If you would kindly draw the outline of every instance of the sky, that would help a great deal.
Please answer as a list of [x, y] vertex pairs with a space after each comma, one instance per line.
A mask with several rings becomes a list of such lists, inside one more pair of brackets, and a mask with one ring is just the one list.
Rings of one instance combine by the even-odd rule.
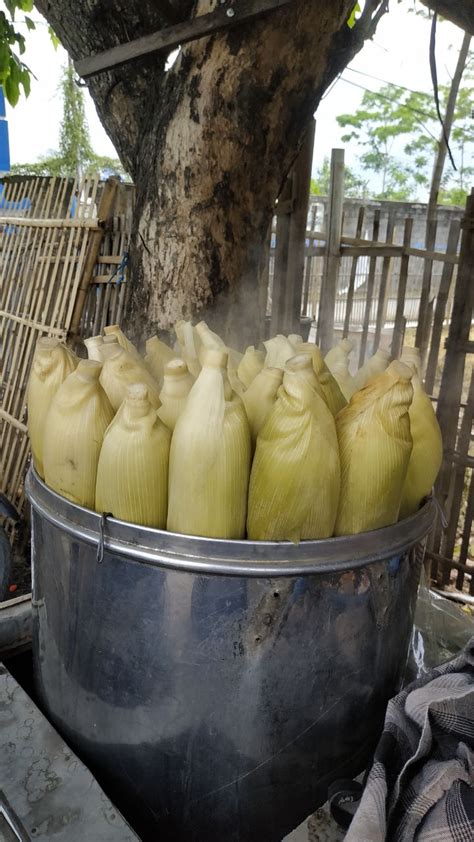
[[[429, 63], [430, 22], [407, 11], [415, 5], [414, 0], [403, 0], [400, 4], [392, 0], [389, 13], [382, 18], [373, 40], [366, 44], [340, 78], [327, 92], [316, 113], [316, 133], [313, 164], [314, 174], [326, 155], [330, 156], [331, 148], [342, 146], [341, 136], [344, 132], [336, 122], [336, 115], [357, 110], [364, 92], [363, 87], [376, 90], [387, 82], [426, 92], [432, 91]], [[58, 87], [61, 68], [66, 62], [66, 52], [60, 47], [55, 51], [48, 32], [47, 25], [36, 10], [32, 15], [37, 24], [34, 32], [25, 31], [27, 50], [23, 58], [37, 78], [32, 80], [31, 94], [28, 99], [22, 98], [14, 109], [7, 106], [12, 163], [30, 162], [58, 147], [61, 106]], [[452, 75], [463, 34], [460, 29], [444, 21], [437, 30], [437, 61], [439, 84], [446, 84]], [[85, 87], [86, 111], [94, 151], [98, 154], [116, 156], [113, 145], [102, 127], [89, 94]], [[357, 167], [359, 151], [355, 145], [346, 146], [346, 164]]]

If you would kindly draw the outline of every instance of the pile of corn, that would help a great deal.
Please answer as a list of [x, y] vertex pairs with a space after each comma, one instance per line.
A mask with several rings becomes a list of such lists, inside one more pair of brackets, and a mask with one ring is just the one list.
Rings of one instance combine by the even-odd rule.
[[414, 513], [431, 490], [441, 464], [442, 446], [439, 425], [419, 377], [419, 352], [405, 348], [401, 360], [391, 361], [388, 352], [379, 349], [352, 377], [349, 371], [350, 340], [341, 340], [324, 359], [318, 347], [296, 335], [275, 337], [263, 343], [265, 351], [251, 346], [242, 354], [230, 348], [204, 323], [181, 322], [175, 326], [177, 341], [173, 349], [156, 337], [148, 340], [144, 359], [118, 326], [105, 327], [105, 335], [85, 340], [89, 359], [79, 359], [59, 340], [39, 339], [28, 386], [28, 423], [34, 466], [49, 487], [76, 504], [142, 525], [208, 537], [294, 542], [362, 532], [386, 526]]

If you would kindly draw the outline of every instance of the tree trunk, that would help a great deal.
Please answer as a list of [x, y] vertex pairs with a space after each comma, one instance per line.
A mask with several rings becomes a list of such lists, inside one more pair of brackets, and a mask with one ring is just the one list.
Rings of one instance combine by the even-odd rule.
[[[90, 78], [88, 84], [102, 121], [137, 186], [131, 261], [131, 298], [125, 324], [135, 338], [170, 328], [176, 320], [202, 314], [239, 347], [258, 338], [263, 319], [259, 281], [274, 203], [324, 90], [373, 32], [387, 5], [383, 0], [369, 0], [357, 25], [351, 30], [346, 24], [354, 0], [294, 0], [289, 5], [230, 31], [185, 45], [172, 68], [166, 73], [163, 54], [156, 54]], [[37, 3], [75, 60], [162, 28], [171, 14], [181, 20], [191, 15], [189, 0], [171, 0], [164, 5], [157, 0], [131, 0], [127, 3], [84, 0], [41, 0]], [[213, 0], [198, 0], [195, 15], [205, 14], [218, 4]]]
[[[438, 196], [446, 159], [447, 149], [445, 137], [449, 140], [453, 122], [456, 103], [460, 85], [467, 60], [471, 38], [470, 34], [465, 32], [451, 84], [444, 117], [444, 128], [441, 132], [436, 156], [433, 169], [428, 203], [425, 239], [425, 247], [428, 252], [434, 251], [436, 240], [437, 216]], [[429, 340], [430, 328], [428, 317], [428, 305], [430, 292], [432, 261], [425, 261], [417, 329], [415, 342], [421, 351], [424, 365]]]

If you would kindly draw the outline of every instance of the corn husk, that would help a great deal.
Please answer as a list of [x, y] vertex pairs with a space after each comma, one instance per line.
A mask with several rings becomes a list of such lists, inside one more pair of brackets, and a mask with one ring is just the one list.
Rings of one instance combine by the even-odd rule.
[[279, 368], [284, 369], [286, 362], [295, 354], [295, 350], [293, 346], [285, 336], [281, 335], [276, 336], [263, 342], [266, 350], [266, 354], [264, 366], [266, 367]]
[[163, 387], [164, 377], [164, 371], [165, 367], [171, 360], [176, 359], [176, 353], [164, 342], [155, 335], [146, 341], [146, 352], [144, 360], [149, 370], [160, 387]]
[[119, 347], [114, 354], [104, 361], [100, 377], [100, 381], [115, 412], [119, 409], [126, 396], [128, 386], [138, 383], [144, 383], [148, 390], [148, 399], [156, 410], [160, 407], [159, 393], [160, 389], [158, 384], [150, 373], [143, 360], [130, 355], [124, 348]]
[[325, 358], [325, 363], [338, 384], [341, 391], [348, 402], [356, 390], [356, 384], [349, 370], [349, 357], [353, 349], [353, 342], [346, 338], [339, 341], [328, 353]]
[[265, 358], [264, 352], [258, 350], [257, 351], [253, 345], [247, 348], [239, 364], [237, 371], [238, 376], [244, 387], [247, 389], [258, 374], [263, 369]]
[[87, 350], [88, 358], [99, 362], [103, 361], [101, 350], [104, 342], [102, 335], [96, 335], [98, 336], [90, 337], [83, 340]]
[[409, 407], [413, 396], [413, 388], [411, 384], [412, 370], [396, 360], [381, 374], [373, 378], [369, 385], [354, 394], [348, 406], [336, 418], [341, 462], [341, 495], [335, 531], [336, 535], [354, 534], [380, 528], [396, 522], [398, 518], [402, 494], [412, 448], [412, 439], [410, 431]]
[[276, 403], [258, 437], [251, 475], [249, 491], [249, 508], [247, 524], [248, 538], [254, 540], [296, 541], [328, 537], [333, 533], [338, 504], [340, 480], [339, 453], [334, 419], [325, 402], [310, 383], [316, 380], [309, 358], [296, 356], [285, 373]]
[[404, 345], [402, 348], [402, 352], [400, 357], [401, 361], [407, 365], [415, 367], [416, 374], [421, 378], [421, 371], [422, 363], [420, 350], [418, 348]]
[[409, 410], [410, 424], [413, 445], [402, 495], [399, 517], [404, 518], [416, 512], [424, 498], [430, 494], [441, 466], [443, 455], [443, 447], [441, 431], [430, 399], [424, 390], [414, 364], [412, 365], [413, 375], [412, 381], [414, 393], [412, 403]]
[[249, 424], [253, 444], [255, 444], [258, 434], [266, 421], [277, 399], [277, 394], [283, 379], [283, 371], [279, 368], [264, 368], [259, 372], [242, 397]]
[[313, 369], [318, 381], [327, 404], [334, 417], [345, 406], [347, 402], [337, 382], [326, 365], [319, 347], [314, 344], [309, 342], [300, 344], [297, 349], [299, 354], [305, 353], [311, 355]]
[[142, 358], [139, 352], [133, 343], [125, 335], [118, 324], [117, 324], [104, 327], [104, 335], [107, 336], [115, 337], [119, 345], [123, 348], [133, 357], [142, 361]]
[[28, 430], [34, 466], [38, 474], [44, 479], [43, 454], [43, 442], [46, 418], [52, 399], [65, 379], [75, 370], [78, 360], [71, 355], [65, 345], [56, 339], [44, 337], [37, 341], [31, 370], [27, 387]]
[[301, 335], [295, 334], [292, 334], [288, 335], [288, 340], [295, 350], [296, 350], [299, 345], [303, 344], [303, 339]]
[[199, 360], [199, 354], [201, 343], [198, 333], [190, 321], [179, 320], [174, 326], [175, 332], [178, 340], [180, 356], [186, 363], [190, 372], [196, 378], [199, 374], [201, 369], [201, 364]]
[[136, 384], [128, 387], [127, 394], [119, 412], [106, 431], [98, 462], [95, 505], [97, 511], [111, 513], [117, 518], [150, 527], [166, 528], [168, 488], [168, 469], [171, 434], [159, 418], [147, 397], [147, 388], [145, 384]]
[[58, 493], [77, 504], [93, 510], [95, 503], [95, 490], [98, 459], [105, 431], [113, 418], [113, 410], [99, 382], [101, 364], [91, 360], [80, 360], [76, 370], [65, 379], [53, 398], [46, 419], [43, 446], [44, 474], [47, 485]]
[[166, 364], [164, 371], [164, 382], [160, 394], [161, 407], [157, 411], [158, 416], [168, 428], [169, 430], [173, 431], [178, 419], [185, 407], [189, 393], [195, 381], [186, 364], [183, 360], [174, 359]]
[[105, 336], [101, 345], [97, 345], [96, 347], [101, 358], [102, 364], [107, 359], [114, 356], [122, 347], [118, 342], [115, 336], [109, 335], [111, 336]]
[[173, 434], [170, 455], [169, 501], [167, 528], [171, 531], [217, 538], [235, 539], [244, 538], [251, 448], [249, 428], [242, 401], [231, 389], [226, 376], [227, 354], [223, 351], [213, 349], [202, 355], [203, 368], [189, 395], [185, 409], [178, 420]]
[[324, 358], [326, 364], [330, 371], [334, 374], [333, 370], [333, 366], [341, 361], [349, 363], [349, 357], [353, 350], [354, 345], [352, 341], [347, 338], [343, 338], [336, 343], [328, 352]]
[[386, 370], [390, 362], [390, 353], [383, 349], [378, 349], [374, 355], [367, 360], [361, 368], [359, 368], [354, 377], [356, 391], [365, 387], [374, 376], [381, 373]]

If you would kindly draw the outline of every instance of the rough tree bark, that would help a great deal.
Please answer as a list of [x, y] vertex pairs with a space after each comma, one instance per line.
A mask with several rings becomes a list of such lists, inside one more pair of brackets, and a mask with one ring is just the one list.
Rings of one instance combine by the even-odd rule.
[[[257, 337], [261, 322], [257, 281], [273, 205], [324, 90], [372, 34], [387, 5], [386, 0], [368, 0], [358, 24], [351, 30], [346, 22], [355, 0], [295, 0], [288, 6], [226, 33], [196, 41], [184, 47], [172, 68], [166, 73], [164, 56], [156, 54], [90, 78], [87, 83], [103, 123], [136, 184], [137, 194], [131, 266], [132, 292], [126, 324], [135, 337], [170, 327], [177, 319], [202, 313], [240, 346]], [[37, 0], [37, 4], [75, 60], [149, 33], [171, 23], [208, 12], [217, 5], [217, 0], [96, 0]]]

